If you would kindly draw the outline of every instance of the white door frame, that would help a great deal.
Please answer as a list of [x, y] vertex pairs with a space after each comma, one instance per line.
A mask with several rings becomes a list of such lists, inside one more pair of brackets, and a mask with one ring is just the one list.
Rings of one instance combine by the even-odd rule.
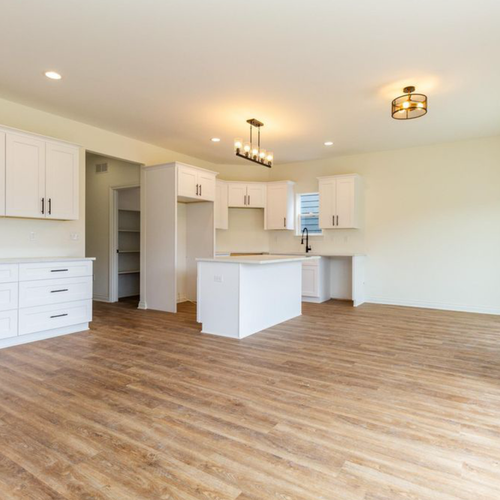
[[118, 191], [120, 190], [134, 188], [140, 188], [140, 184], [129, 184], [131, 185], [109, 186], [109, 249], [108, 290], [109, 288], [108, 299], [109, 302], [118, 302], [118, 217]]

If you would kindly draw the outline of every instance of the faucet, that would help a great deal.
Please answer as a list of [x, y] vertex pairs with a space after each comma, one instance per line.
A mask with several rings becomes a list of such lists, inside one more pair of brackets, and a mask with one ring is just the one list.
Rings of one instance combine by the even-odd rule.
[[306, 227], [304, 227], [302, 231], [302, 236], [301, 243], [303, 246], [304, 242], [304, 231], [306, 234], [306, 253], [307, 253], [313, 249], [309, 246], [309, 237], [308, 228]]

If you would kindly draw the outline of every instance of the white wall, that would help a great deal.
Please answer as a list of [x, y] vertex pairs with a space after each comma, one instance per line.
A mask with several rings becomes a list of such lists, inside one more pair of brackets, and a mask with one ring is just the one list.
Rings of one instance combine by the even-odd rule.
[[[364, 217], [362, 228], [358, 230], [327, 230], [324, 236], [312, 239], [313, 251], [367, 252], [366, 279], [367, 301], [375, 302], [483, 312], [500, 313], [500, 137], [336, 158], [325, 160], [276, 166], [271, 170], [271, 179], [276, 180], [288, 179], [296, 182], [296, 192], [310, 192], [318, 189], [316, 176], [359, 172], [363, 179]], [[300, 238], [286, 231], [273, 231], [270, 237], [271, 252], [301, 251]]]
[[177, 203], [177, 266], [176, 272], [177, 278], [177, 299], [179, 302], [187, 300], [186, 298], [187, 282], [187, 204], [183, 203]]

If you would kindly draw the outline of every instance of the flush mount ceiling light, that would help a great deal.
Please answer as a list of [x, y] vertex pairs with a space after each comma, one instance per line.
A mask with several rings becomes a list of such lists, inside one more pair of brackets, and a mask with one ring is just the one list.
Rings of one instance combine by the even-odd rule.
[[427, 95], [415, 93], [415, 86], [408, 86], [403, 89], [404, 95], [398, 97], [392, 101], [392, 118], [399, 120], [403, 120], [414, 119], [423, 116], [427, 113]]
[[47, 71], [46, 73], [45, 71], [45, 76], [50, 79], [55, 80], [59, 80], [63, 77], [58, 73], [53, 71]]
[[211, 139], [212, 142], [217, 143], [221, 141], [221, 139], [219, 138], [215, 137]]
[[[235, 154], [240, 157], [267, 167], [271, 169], [273, 162], [273, 153], [262, 148], [260, 144], [260, 129], [265, 125], [256, 119], [250, 119], [246, 122], [250, 124], [250, 138], [249, 142], [237, 138], [234, 142]], [[258, 138], [257, 145], [253, 145], [253, 130], [254, 126], [258, 131]]]

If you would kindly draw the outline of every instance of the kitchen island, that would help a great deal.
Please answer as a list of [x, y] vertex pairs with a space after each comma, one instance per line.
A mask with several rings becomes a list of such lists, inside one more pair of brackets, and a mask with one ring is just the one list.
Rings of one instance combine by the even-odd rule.
[[202, 324], [202, 332], [211, 334], [240, 339], [301, 315], [302, 279], [302, 261], [318, 259], [317, 257], [272, 255], [252, 255], [233, 257], [205, 258], [197, 259], [197, 321]]

